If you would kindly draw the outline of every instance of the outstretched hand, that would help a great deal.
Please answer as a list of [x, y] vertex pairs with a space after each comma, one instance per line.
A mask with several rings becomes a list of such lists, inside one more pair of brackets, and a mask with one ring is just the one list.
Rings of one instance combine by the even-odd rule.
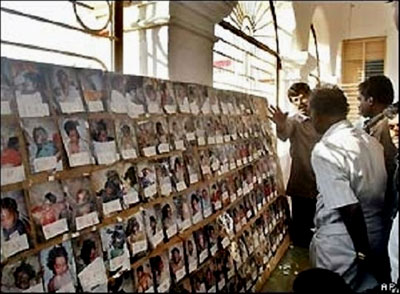
[[267, 117], [272, 120], [278, 127], [283, 126], [286, 122], [288, 114], [287, 112], [285, 113], [284, 114], [278, 106], [275, 108], [273, 105], [269, 106], [269, 111], [271, 114], [272, 115]]

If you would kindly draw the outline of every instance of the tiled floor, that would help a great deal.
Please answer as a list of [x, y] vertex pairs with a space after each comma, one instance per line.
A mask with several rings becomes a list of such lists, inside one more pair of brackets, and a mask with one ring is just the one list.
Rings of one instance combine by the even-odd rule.
[[264, 286], [261, 292], [265, 293], [282, 292], [291, 292], [293, 283], [297, 273], [310, 268], [309, 261], [309, 254], [307, 248], [298, 247], [294, 247], [291, 245], [286, 253], [276, 268], [272, 273], [266, 284]]

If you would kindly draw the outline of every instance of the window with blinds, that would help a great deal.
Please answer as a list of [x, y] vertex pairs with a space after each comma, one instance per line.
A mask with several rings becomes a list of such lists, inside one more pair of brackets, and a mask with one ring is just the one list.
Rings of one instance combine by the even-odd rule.
[[386, 47], [386, 37], [375, 37], [373, 38], [368, 38], [347, 40], [343, 41], [342, 52], [342, 87], [348, 98], [348, 101], [350, 105], [350, 111], [348, 117], [349, 120], [354, 122], [359, 118], [358, 109], [358, 102], [357, 98], [358, 88], [358, 84], [367, 78], [371, 76], [384, 74]]

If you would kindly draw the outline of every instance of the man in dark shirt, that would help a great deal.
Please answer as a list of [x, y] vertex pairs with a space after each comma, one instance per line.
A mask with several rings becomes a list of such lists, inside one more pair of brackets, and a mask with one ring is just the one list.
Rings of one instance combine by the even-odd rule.
[[299, 112], [293, 116], [289, 117], [287, 113], [282, 112], [279, 107], [275, 108], [271, 106], [270, 110], [272, 115], [270, 118], [276, 125], [278, 138], [285, 141], [289, 138], [290, 144], [290, 153], [292, 160], [290, 175], [286, 190], [286, 194], [291, 197], [292, 203], [292, 215], [291, 236], [294, 244], [301, 246], [308, 247], [312, 236], [313, 219], [315, 212], [316, 199], [317, 191], [316, 187], [315, 176], [312, 170], [310, 161], [312, 149], [320, 137], [316, 132], [311, 123], [308, 110], [308, 103], [310, 92], [309, 86], [305, 83], [295, 83], [288, 89], [288, 97], [291, 103], [296, 106]]

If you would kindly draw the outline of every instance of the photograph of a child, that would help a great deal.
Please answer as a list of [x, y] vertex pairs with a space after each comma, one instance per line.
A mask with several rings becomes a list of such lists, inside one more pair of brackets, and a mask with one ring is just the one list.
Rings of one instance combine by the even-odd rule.
[[155, 168], [153, 163], [147, 162], [140, 162], [137, 166], [139, 182], [143, 192], [144, 198], [144, 199], [157, 197], [157, 188], [156, 173]]
[[138, 122], [137, 127], [137, 138], [139, 147], [142, 155], [146, 157], [148, 157], [156, 155], [156, 152], [157, 138], [153, 121], [149, 120], [145, 121]]
[[208, 150], [209, 154], [209, 158], [210, 162], [211, 170], [213, 174], [217, 174], [220, 169], [221, 165], [222, 162], [219, 159], [219, 149], [217, 148], [209, 148]]
[[143, 77], [139, 76], [125, 75], [126, 83], [126, 89], [125, 87], [126, 92], [125, 96], [127, 100], [128, 111], [128, 115], [133, 118], [136, 118], [146, 113], [147, 111], [147, 107], [143, 84]]
[[207, 135], [206, 134], [205, 121], [203, 117], [199, 116], [195, 118], [195, 131], [197, 139], [197, 142], [199, 146], [203, 146], [206, 145], [206, 139]]
[[147, 237], [149, 241], [152, 250], [153, 249], [159, 244], [163, 241], [163, 230], [162, 221], [160, 217], [159, 218], [160, 211], [159, 207], [157, 207], [158, 213], [157, 212], [155, 208], [156, 207], [150, 207], [144, 210], [144, 215], [146, 230]]
[[213, 209], [214, 212], [222, 208], [222, 195], [221, 191], [218, 186], [217, 183], [212, 183], [210, 189], [211, 201]]
[[109, 82], [110, 96], [107, 102], [108, 109], [112, 112], [117, 113], [128, 113], [128, 99], [126, 93], [126, 76], [117, 73], [113, 73], [109, 72], [111, 73], [107, 73], [107, 78], [106, 78]]
[[230, 202], [230, 192], [229, 188], [228, 181], [227, 179], [223, 179], [218, 182], [218, 186], [220, 193], [221, 191], [221, 196], [222, 206], [227, 206]]
[[208, 249], [208, 241], [204, 230], [203, 228], [194, 232], [195, 240], [198, 254], [198, 258], [199, 262], [200, 263], [204, 262], [207, 257], [209, 256]]
[[23, 192], [22, 190], [15, 190], [17, 191], [2, 192], [1, 195], [0, 205], [1, 209], [1, 245], [2, 251], [1, 261], [15, 254], [24, 250], [29, 249], [30, 245], [30, 238], [31, 234], [29, 222], [29, 218]]
[[120, 153], [123, 159], [133, 159], [138, 157], [138, 149], [136, 137], [136, 133], [134, 125], [132, 121], [128, 119], [115, 119], [115, 130], [117, 141], [117, 145]]
[[205, 280], [205, 282], [207, 293], [216, 293], [216, 282], [215, 278], [214, 273], [215, 268], [214, 261], [211, 261], [210, 266], [206, 267], [203, 269]]
[[76, 69], [72, 68], [64, 67], [54, 65], [50, 65], [45, 68], [49, 70], [51, 88], [54, 101], [59, 112], [65, 114], [81, 112], [85, 111], [78, 82], [77, 76]]
[[202, 205], [203, 214], [203, 218], [206, 218], [212, 214], [212, 207], [211, 198], [209, 193], [209, 189], [207, 185], [204, 185], [203, 187], [197, 190], [197, 195], [200, 197]]
[[191, 113], [196, 115], [200, 113], [199, 104], [200, 99], [199, 96], [199, 90], [197, 85], [193, 84], [189, 84], [187, 87], [189, 101], [190, 109]]
[[141, 211], [140, 211], [128, 218], [125, 223], [125, 231], [126, 239], [130, 253], [131, 258], [131, 262], [135, 261], [146, 253], [148, 249], [147, 240], [145, 232], [145, 228], [143, 215]]
[[[186, 138], [186, 139], [188, 142], [196, 141], [196, 131], [193, 117], [189, 116], [185, 116], [184, 119], [184, 130]], [[196, 142], [192, 142], [194, 143]]]
[[53, 181], [35, 185], [30, 188], [30, 200], [31, 214], [33, 218], [35, 226], [37, 239], [42, 242], [69, 230], [68, 224], [71, 216], [71, 210], [60, 182], [58, 181]]
[[18, 112], [20, 117], [40, 117], [49, 116], [50, 112], [49, 109], [49, 98], [46, 94], [47, 89], [46, 80], [46, 69], [40, 65], [32, 62], [13, 60], [9, 59], [12, 81], [10, 83], [14, 85], [16, 101]]
[[91, 184], [89, 177], [82, 177], [78, 178], [68, 179], [63, 181], [63, 189], [67, 196], [67, 200], [72, 211], [71, 220], [71, 224], [70, 226], [72, 230], [77, 231], [81, 230], [88, 227], [95, 225], [99, 223], [99, 217], [97, 211], [96, 199], [93, 192], [90, 190]]
[[161, 87], [157, 79], [149, 78], [143, 78], [143, 88], [146, 99], [146, 101], [148, 113], [153, 114], [159, 114], [163, 113], [162, 109], [161, 98]]
[[187, 151], [183, 153], [184, 163], [186, 167], [187, 173], [186, 172], [187, 178], [186, 182], [190, 185], [198, 182], [200, 178], [200, 171], [197, 159], [197, 156], [195, 156], [195, 152], [193, 149]]
[[20, 141], [17, 132], [19, 131], [18, 126], [16, 122], [6, 121], [1, 120], [1, 186], [5, 185], [19, 182], [25, 180], [25, 174], [24, 167], [22, 162], [21, 147]]
[[186, 274], [185, 267], [184, 258], [183, 243], [179, 243], [170, 247], [169, 252], [169, 263], [171, 268], [173, 279], [174, 277], [175, 282], [179, 282], [185, 275]]
[[183, 158], [180, 156], [171, 156], [170, 159], [170, 165], [172, 176], [172, 181], [173, 187], [175, 191], [180, 192], [186, 189], [187, 187], [185, 181], [185, 168]]
[[202, 114], [207, 115], [211, 113], [210, 96], [211, 88], [206, 86], [199, 86], [199, 92], [200, 96], [199, 99], [199, 104], [200, 110]]
[[190, 107], [188, 95], [187, 90], [187, 85], [183, 83], [178, 83], [177, 81], [174, 85], [176, 101], [177, 101], [180, 113], [190, 113]]
[[201, 200], [200, 195], [197, 194], [196, 191], [194, 191], [190, 193], [189, 192], [188, 196], [190, 203], [190, 210], [192, 219], [192, 223], [195, 224], [202, 220], [203, 218]]
[[157, 293], [161, 293], [168, 292], [170, 287], [171, 282], [168, 258], [168, 251], [166, 251], [162, 253], [151, 258], [150, 259], [150, 263], [153, 271], [155, 283], [155, 286], [157, 290]]
[[115, 138], [115, 132], [113, 121], [110, 119], [89, 119], [91, 134], [92, 139], [94, 148], [94, 154], [98, 164], [110, 164], [116, 162], [119, 158], [116, 147]]
[[187, 264], [188, 273], [192, 273], [193, 271], [197, 269], [198, 263], [198, 257], [196, 245], [194, 237], [194, 235], [191, 235], [184, 243], [185, 249], [185, 253]]
[[61, 133], [62, 139], [69, 161], [69, 165], [72, 167], [85, 165], [93, 163], [91, 149], [91, 145], [89, 133], [89, 125], [87, 121], [82, 117], [69, 117], [67, 118], [60, 119], [59, 124], [59, 128]]
[[41, 263], [44, 268], [44, 278], [45, 292], [67, 292], [71, 293], [76, 292], [77, 282], [76, 275], [75, 262], [71, 245], [71, 241], [67, 241], [60, 244], [45, 249], [40, 252], [41, 259]]
[[168, 124], [165, 118], [159, 118], [154, 120], [154, 121], [155, 132], [157, 140], [156, 150], [157, 148], [157, 153], [160, 154], [165, 153], [170, 151], [170, 146], [169, 141], [170, 143], [168, 128]]
[[124, 162], [126, 163], [121, 163], [117, 165], [118, 169], [121, 171], [122, 183], [122, 190], [124, 206], [124, 209], [132, 206], [138, 203], [142, 199], [140, 188], [137, 170], [136, 165], [128, 162]]
[[172, 175], [170, 171], [169, 158], [168, 158], [161, 160], [156, 163], [156, 172], [157, 176], [158, 184], [160, 188], [160, 192], [162, 196], [168, 196], [171, 194], [172, 190], [172, 183], [171, 179]]
[[10, 65], [8, 58], [1, 57], [1, 97], [0, 95], [1, 101], [1, 115], [9, 115], [13, 113], [15, 113], [16, 108], [15, 107], [15, 96], [13, 87], [12, 83], [12, 79]]
[[199, 270], [194, 277], [192, 277], [193, 288], [196, 294], [197, 293], [207, 293], [204, 276], [204, 274], [203, 270]]
[[51, 119], [43, 118], [33, 118], [29, 119], [23, 119], [22, 121], [25, 137], [28, 143], [29, 159], [32, 174], [44, 171], [56, 170], [59, 171], [63, 169], [62, 160], [62, 146], [61, 137], [55, 122]]
[[122, 223], [117, 223], [102, 228], [100, 231], [102, 243], [103, 253], [107, 262], [106, 264], [110, 274], [110, 276], [115, 276], [125, 271], [130, 271], [130, 257], [128, 247], [126, 243], [126, 238], [123, 225]]
[[171, 140], [171, 142], [173, 145], [175, 150], [185, 150], [185, 135], [184, 126], [182, 118], [182, 116], [172, 116], [168, 118], [169, 126], [169, 132]]
[[133, 270], [134, 274], [134, 279], [136, 287], [136, 291], [139, 293], [152, 293], [154, 292], [153, 281], [153, 276], [150, 265], [149, 261], [144, 262], [144, 263]]
[[191, 218], [189, 204], [187, 197], [184, 195], [180, 195], [173, 198], [177, 213], [177, 220], [178, 228], [180, 232], [184, 231], [192, 225], [191, 220]]
[[203, 179], [207, 179], [211, 174], [211, 170], [209, 154], [208, 150], [199, 150], [198, 153], [199, 153], [200, 165], [203, 178]]
[[214, 120], [213, 117], [209, 116], [204, 117], [205, 131], [207, 135], [207, 142], [210, 146], [210, 144], [215, 144], [216, 142], [216, 128], [214, 124]]
[[106, 169], [97, 171], [92, 173], [91, 178], [97, 197], [99, 197], [99, 202], [102, 203], [102, 210], [104, 216], [109, 216], [111, 213], [122, 210], [123, 206], [123, 185], [121, 177], [118, 170], [115, 168]]
[[168, 200], [166, 203], [162, 204], [161, 209], [161, 216], [164, 232], [165, 240], [172, 239], [170, 238], [177, 234], [178, 230], [176, 218], [177, 218], [176, 209], [174, 204], [172, 200]]
[[101, 112], [105, 110], [104, 103], [107, 99], [107, 95], [108, 95], [106, 87], [107, 87], [106, 75], [100, 70], [92, 69], [78, 69], [77, 72], [78, 77], [82, 90], [84, 100], [87, 106], [89, 112]]
[[169, 114], [173, 114], [177, 112], [177, 106], [173, 84], [172, 82], [163, 80], [159, 80], [160, 87], [161, 93], [161, 101], [162, 109], [163, 107], [165, 113]]
[[214, 115], [217, 115], [221, 113], [219, 102], [219, 99], [217, 95], [219, 95], [219, 91], [221, 90], [212, 89], [214, 88], [209, 88], [208, 94], [209, 94], [210, 101], [211, 111]]
[[42, 273], [38, 255], [33, 255], [16, 262], [5, 265], [2, 270], [1, 285], [1, 289], [0, 287], [2, 293], [17, 293], [21, 292], [32, 293], [43, 293], [44, 291], [43, 286]]
[[101, 240], [98, 232], [90, 232], [72, 240], [72, 245], [75, 256], [76, 267], [79, 281], [83, 291], [86, 292], [107, 292], [107, 278], [106, 269], [104, 264]]

